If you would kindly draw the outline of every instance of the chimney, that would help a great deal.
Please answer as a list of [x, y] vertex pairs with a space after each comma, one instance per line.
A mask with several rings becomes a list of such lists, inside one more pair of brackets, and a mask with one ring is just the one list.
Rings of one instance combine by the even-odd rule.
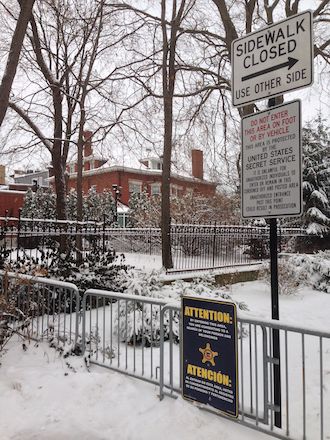
[[192, 176], [199, 179], [203, 180], [203, 150], [193, 149], [191, 150], [192, 158]]
[[0, 185], [5, 185], [5, 167], [4, 165], [0, 165]]
[[91, 139], [93, 134], [93, 132], [89, 131], [84, 131], [83, 135], [84, 137], [84, 157], [87, 157], [92, 156], [93, 152]]
[[53, 177], [54, 175], [54, 171], [52, 166], [48, 166], [47, 169], [48, 167], [49, 177]]

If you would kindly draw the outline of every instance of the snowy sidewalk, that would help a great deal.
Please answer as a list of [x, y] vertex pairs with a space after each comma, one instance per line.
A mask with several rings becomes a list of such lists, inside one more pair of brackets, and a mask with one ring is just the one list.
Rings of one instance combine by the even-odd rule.
[[180, 397], [176, 400], [166, 397], [161, 403], [157, 396], [158, 388], [154, 386], [132, 378], [94, 366], [88, 374], [82, 359], [77, 357], [62, 358], [45, 344], [39, 346], [29, 345], [27, 351], [22, 350], [21, 343], [14, 338], [10, 343], [8, 352], [1, 358], [0, 377], [0, 440], [147, 440], [151, 439], [164, 440], [203, 440], [209, 438], [232, 440], [261, 440], [269, 437], [222, 418], [202, 411]]
[[[226, 419], [202, 411], [180, 397], [176, 400], [165, 398], [161, 403], [157, 396], [159, 388], [133, 378], [92, 365], [90, 374], [87, 370], [81, 357], [71, 357], [64, 359], [44, 342], [37, 347], [32, 342], [26, 351], [22, 351], [22, 342], [15, 337], [8, 344], [8, 351], [0, 359], [0, 440], [7, 440], [149, 440], [202, 440], [206, 439], [247, 440], [269, 439], [270, 437], [239, 425]], [[329, 327], [330, 296], [304, 286], [293, 295], [280, 296], [280, 316], [283, 321], [290, 324], [327, 331]], [[271, 307], [270, 286], [261, 281], [235, 284], [227, 290], [234, 300], [246, 302], [249, 308], [244, 314], [251, 318], [270, 318]], [[317, 379], [319, 354], [314, 352], [318, 349], [317, 343], [312, 352], [308, 344], [306, 355], [306, 371]], [[312, 405], [313, 415], [319, 400], [320, 384], [309, 375], [307, 404]], [[330, 372], [327, 358], [330, 352], [324, 344], [324, 380], [328, 380]], [[299, 360], [301, 356], [299, 344], [290, 344], [291, 355]], [[325, 393], [325, 414], [329, 413], [329, 399]], [[295, 378], [301, 380], [301, 371], [291, 370]], [[318, 417], [313, 417], [311, 428], [318, 427]], [[300, 429], [301, 418], [294, 418], [294, 424]], [[326, 418], [325, 423], [326, 432], [329, 432], [329, 423]], [[292, 395], [292, 403], [297, 402], [296, 397]]]

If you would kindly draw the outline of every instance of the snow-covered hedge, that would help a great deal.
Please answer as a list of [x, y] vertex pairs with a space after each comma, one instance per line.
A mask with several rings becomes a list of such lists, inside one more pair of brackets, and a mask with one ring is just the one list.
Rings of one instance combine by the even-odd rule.
[[[183, 295], [194, 296], [200, 296], [218, 299], [223, 299], [235, 302], [239, 309], [246, 310], [248, 306], [243, 302], [238, 302], [232, 299], [224, 287], [220, 289], [216, 286], [214, 277], [209, 274], [202, 278], [191, 281], [187, 281], [179, 280], [169, 285], [163, 285], [159, 279], [160, 273], [156, 271], [148, 273], [132, 268], [125, 271], [119, 272], [116, 280], [118, 284], [122, 286], [124, 293], [168, 300], [175, 300], [180, 301]], [[154, 306], [152, 309], [138, 301], [122, 302], [120, 307], [119, 316], [116, 321], [115, 330], [119, 334], [122, 341], [133, 342], [134, 336], [136, 344], [142, 342], [146, 345], [157, 345], [160, 339], [160, 318], [159, 307]], [[173, 312], [173, 331], [174, 339], [178, 342], [180, 337], [179, 316], [179, 312]], [[170, 332], [170, 323], [168, 314], [165, 313], [164, 328], [165, 339], [168, 339]]]
[[297, 274], [301, 276], [305, 281], [305, 282], [316, 290], [322, 291], [330, 294], [330, 250], [327, 251], [321, 251], [315, 254], [310, 254], [296, 255], [291, 257], [289, 261], [296, 267]]
[[[61, 281], [71, 282], [77, 286], [81, 297], [87, 289], [91, 288], [109, 290], [119, 292], [123, 292], [123, 287], [117, 283], [122, 283], [122, 278], [117, 278], [118, 272], [124, 273], [127, 267], [124, 263], [122, 255], [118, 255], [112, 250], [105, 252], [97, 246], [94, 246], [93, 251], [84, 257], [83, 262], [77, 266], [77, 260], [73, 248], [64, 253], [60, 253], [58, 249], [45, 251], [40, 249], [37, 256], [28, 253], [24, 253], [15, 261], [6, 264], [6, 270], [14, 272], [36, 276], [43, 276]], [[66, 305], [64, 301], [60, 311], [76, 310], [76, 304]]]
[[[278, 277], [279, 293], [282, 295], [289, 295], [298, 293], [300, 289], [305, 286], [309, 286], [316, 290], [328, 293], [330, 293], [330, 250], [325, 251], [320, 251], [314, 254], [295, 254], [279, 260], [278, 267]], [[267, 268], [261, 275], [261, 279], [269, 283], [270, 281], [270, 272]]]

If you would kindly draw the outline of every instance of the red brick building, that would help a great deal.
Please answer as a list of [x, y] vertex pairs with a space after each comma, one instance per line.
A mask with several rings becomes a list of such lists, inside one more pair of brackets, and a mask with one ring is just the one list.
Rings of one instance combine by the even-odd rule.
[[[113, 190], [113, 184], [120, 188], [120, 195], [119, 199], [124, 205], [128, 205], [131, 194], [145, 191], [150, 195], [161, 194], [162, 166], [162, 158], [149, 157], [140, 160], [141, 165], [141, 169], [115, 165], [106, 166], [107, 161], [94, 155], [91, 142], [92, 132], [86, 131], [85, 138], [83, 169], [83, 192], [87, 193], [90, 188], [95, 186], [97, 192], [101, 192], [105, 189]], [[203, 152], [200, 150], [192, 150], [192, 176], [190, 177], [177, 174], [172, 174], [170, 184], [171, 194], [177, 196], [190, 193], [207, 197], [215, 195], [216, 184], [205, 180], [203, 174]], [[7, 210], [9, 216], [17, 217], [19, 208], [23, 206], [26, 191], [30, 184], [17, 183], [6, 186], [6, 190], [0, 190], [0, 216], [4, 216]], [[67, 170], [68, 176], [67, 185], [67, 189], [76, 188], [77, 170], [77, 162], [72, 162], [67, 164]], [[52, 186], [54, 181], [54, 176], [49, 179]]]
[[[121, 189], [121, 195], [120, 199], [122, 203], [127, 205], [132, 193], [145, 191], [150, 195], [161, 194], [162, 166], [162, 158], [149, 157], [140, 160], [141, 165], [140, 169], [116, 165], [110, 166], [105, 166], [106, 161], [94, 155], [91, 142], [92, 132], [85, 132], [85, 140], [83, 172], [83, 190], [85, 194], [94, 185], [97, 192], [101, 192], [105, 189], [112, 189], [113, 185], [118, 185]], [[207, 197], [215, 195], [216, 184], [204, 180], [203, 171], [203, 152], [200, 150], [192, 150], [192, 177], [187, 177], [177, 174], [172, 174], [170, 183], [171, 187], [171, 194], [179, 196], [189, 192]], [[68, 189], [76, 188], [77, 170], [77, 165], [75, 161], [67, 165], [67, 170], [69, 174], [68, 183]]]
[[23, 207], [26, 191], [20, 191], [5, 189], [7, 190], [0, 190], [0, 218], [7, 215], [11, 217], [18, 217], [19, 213], [19, 208]]
[[30, 170], [24, 171], [18, 171], [16, 170], [12, 176], [14, 183], [6, 184], [5, 173], [5, 167], [0, 165], [0, 217], [6, 216], [13, 217], [18, 217], [19, 213], [19, 209], [23, 207], [26, 191], [30, 188], [34, 191], [39, 187], [47, 188], [48, 186], [49, 170], [37, 171]]

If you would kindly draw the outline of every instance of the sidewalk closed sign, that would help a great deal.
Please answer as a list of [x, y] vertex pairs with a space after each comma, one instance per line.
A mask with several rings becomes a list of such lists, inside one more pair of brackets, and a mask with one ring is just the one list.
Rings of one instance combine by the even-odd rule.
[[182, 336], [183, 340], [182, 345], [182, 371], [183, 397], [212, 407], [232, 417], [238, 417], [237, 354], [237, 329], [236, 306], [232, 303], [192, 297], [182, 297], [182, 315], [183, 325]]
[[261, 30], [247, 35], [232, 42], [232, 101], [234, 106], [240, 106], [266, 98], [280, 95], [287, 92], [311, 85], [313, 81], [313, 51], [312, 28], [312, 11], [305, 11]]

